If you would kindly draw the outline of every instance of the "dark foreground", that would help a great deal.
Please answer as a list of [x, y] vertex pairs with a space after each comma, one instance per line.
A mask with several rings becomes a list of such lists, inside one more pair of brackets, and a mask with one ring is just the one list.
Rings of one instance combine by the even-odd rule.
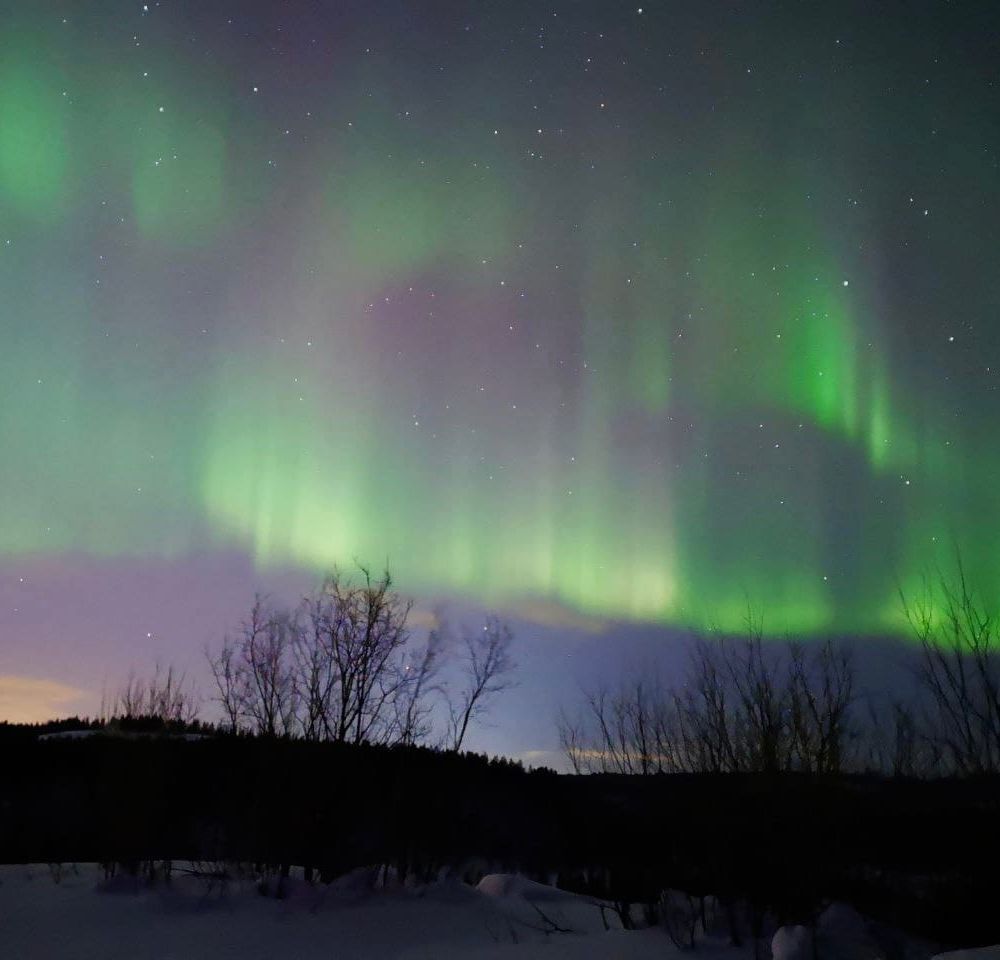
[[871, 916], [942, 943], [1000, 941], [1000, 910], [996, 909], [996, 867], [1000, 850], [1000, 786], [995, 779], [916, 781], [794, 775], [678, 775], [661, 777], [559, 776], [547, 771], [527, 772], [514, 763], [424, 750], [217, 737], [196, 741], [102, 737], [41, 742], [29, 735], [0, 738], [0, 862], [95, 862], [133, 866], [154, 860], [239, 861], [271, 865], [277, 874], [298, 863], [319, 883], [363, 865], [386, 864], [403, 876], [431, 877], [443, 867], [462, 868], [475, 858], [497, 868], [556, 878], [561, 887], [631, 904], [636, 914], [655, 905], [665, 887], [715, 896], [733, 904], [734, 931], [759, 924], [766, 913], [780, 923], [810, 922], [825, 899], [844, 899]]

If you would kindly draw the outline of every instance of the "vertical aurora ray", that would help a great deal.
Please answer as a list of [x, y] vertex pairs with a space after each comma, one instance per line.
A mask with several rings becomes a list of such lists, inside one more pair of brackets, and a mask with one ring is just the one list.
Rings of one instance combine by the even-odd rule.
[[50, 49], [47, 33], [42, 25], [23, 9], [5, 10], [0, 6], [0, 216], [8, 228], [21, 219], [51, 227], [60, 214], [64, 213], [76, 178], [72, 112], [67, 101], [67, 59], [62, 52]]
[[11, 211], [23, 216], [42, 218], [54, 216], [65, 199], [70, 165], [69, 146], [66, 125], [66, 110], [57, 80], [26, 52], [14, 52], [7, 45], [0, 53], [0, 186], [0, 196]]

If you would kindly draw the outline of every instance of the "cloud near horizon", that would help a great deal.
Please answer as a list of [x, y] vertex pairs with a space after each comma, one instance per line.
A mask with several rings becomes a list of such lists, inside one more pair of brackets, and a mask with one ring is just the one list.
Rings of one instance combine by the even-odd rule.
[[67, 713], [67, 706], [81, 700], [87, 692], [66, 684], [52, 680], [11, 675], [0, 675], [0, 720], [18, 723], [31, 723], [45, 721]]

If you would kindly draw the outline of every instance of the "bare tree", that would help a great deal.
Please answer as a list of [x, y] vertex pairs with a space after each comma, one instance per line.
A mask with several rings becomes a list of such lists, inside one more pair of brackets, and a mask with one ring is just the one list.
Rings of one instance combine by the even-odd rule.
[[613, 691], [605, 684], [584, 693], [583, 714], [572, 719], [563, 711], [556, 722], [562, 747], [574, 771], [648, 775], [676, 771], [702, 772], [775, 771], [796, 768], [835, 773], [844, 767], [846, 746], [854, 734], [850, 722], [854, 680], [853, 666], [848, 651], [828, 641], [808, 654], [800, 646], [765, 645], [759, 623], [748, 618], [748, 635], [737, 641], [724, 636], [695, 639], [690, 646], [686, 674], [677, 688], [667, 688], [647, 671]]
[[812, 650], [793, 642], [783, 647], [765, 645], [759, 619], [748, 616], [748, 632], [740, 642], [721, 637], [713, 641], [697, 640], [693, 646], [689, 663], [690, 679], [676, 696], [681, 766], [690, 770], [774, 772], [793, 768], [826, 773], [839, 772], [845, 764], [845, 752], [854, 732], [851, 726], [851, 709], [854, 702], [854, 669], [849, 649], [828, 639]]
[[244, 706], [246, 695], [245, 665], [240, 655], [240, 650], [231, 638], [227, 636], [217, 657], [212, 656], [210, 649], [206, 648], [205, 653], [210, 665], [217, 691], [216, 699], [221, 706], [226, 727], [233, 733], [239, 732], [244, 713]]
[[623, 691], [617, 695], [612, 693], [607, 685], [602, 684], [585, 693], [585, 703], [588, 716], [593, 728], [589, 745], [580, 754], [589, 772], [610, 772], [624, 774], [633, 772], [633, 752], [628, 732], [624, 725], [626, 695]]
[[605, 682], [583, 692], [583, 711], [572, 717], [563, 709], [557, 720], [561, 747], [574, 771], [644, 775], [697, 770], [724, 770], [734, 768], [727, 676], [717, 643], [698, 639], [690, 649], [689, 676], [679, 689], [669, 689], [648, 668], [613, 689]]
[[849, 648], [827, 639], [809, 657], [803, 645], [792, 643], [789, 648], [788, 708], [794, 765], [801, 770], [827, 774], [841, 773], [849, 740], [852, 735], [850, 710], [854, 701], [854, 668]]
[[922, 728], [921, 719], [912, 702], [893, 699], [887, 704], [880, 706], [870, 703], [864, 733], [864, 741], [867, 751], [864, 760], [865, 769], [896, 777], [919, 777], [931, 775], [941, 769], [941, 753], [935, 741], [927, 736]]
[[435, 627], [429, 631], [424, 647], [405, 658], [401, 679], [393, 701], [394, 717], [394, 740], [406, 746], [426, 741], [431, 734], [433, 705], [432, 697], [443, 692], [438, 679], [445, 657], [445, 631]]
[[297, 699], [300, 711], [299, 724], [302, 736], [307, 740], [319, 740], [330, 739], [337, 722], [334, 712], [339, 679], [334, 663], [332, 647], [329, 641], [329, 610], [320, 597], [305, 598], [302, 604], [303, 625], [296, 637], [294, 652]]
[[157, 662], [152, 675], [144, 678], [131, 671], [122, 686], [109, 702], [105, 700], [102, 704], [102, 714], [106, 720], [119, 719], [131, 720], [140, 719], [156, 719], [165, 723], [190, 724], [197, 720], [200, 699], [194, 686], [183, 673], [176, 670], [172, 665], [164, 668]]
[[959, 557], [956, 576], [950, 579], [940, 574], [936, 583], [925, 582], [923, 594], [914, 600], [901, 592], [903, 608], [921, 647], [918, 681], [929, 703], [923, 722], [924, 735], [937, 746], [944, 769], [965, 775], [1000, 772], [1000, 646], [998, 642], [996, 615], [972, 592]]
[[574, 773], [578, 775], [585, 772], [590, 772], [588, 760], [588, 749], [584, 722], [579, 716], [571, 717], [564, 708], [560, 708], [556, 721], [560, 747], [569, 762]]
[[287, 735], [293, 731], [296, 708], [296, 695], [291, 660], [298, 624], [285, 612], [269, 608], [258, 599], [244, 628], [244, 654], [247, 691], [245, 710], [258, 735], [271, 737]]
[[604, 684], [584, 694], [585, 718], [570, 721], [564, 711], [559, 720], [560, 741], [575, 771], [647, 775], [682, 770], [679, 752], [678, 720], [675, 702], [655, 678], [651, 680], [644, 675], [622, 685], [614, 693]]
[[194, 685], [183, 671], [177, 672], [172, 665], [163, 670], [158, 663], [154, 668], [154, 672], [147, 685], [147, 710], [151, 715], [182, 724], [191, 724], [197, 719], [200, 699]]
[[457, 752], [461, 749], [470, 724], [483, 715], [490, 700], [498, 694], [514, 685], [511, 675], [516, 666], [510, 655], [513, 635], [508, 625], [492, 615], [488, 615], [481, 632], [464, 637], [465, 654], [463, 686], [457, 701], [449, 701], [449, 740], [451, 749]]
[[648, 684], [640, 677], [633, 682], [628, 696], [622, 698], [616, 706], [616, 725], [622, 733], [622, 745], [631, 756], [631, 763], [634, 772], [645, 775], [657, 772], [660, 766], [655, 747], [656, 713], [653, 706], [653, 699]]
[[317, 593], [305, 599], [294, 612], [275, 608], [259, 596], [235, 636], [225, 638], [219, 653], [207, 652], [225, 721], [232, 730], [247, 729], [264, 736], [298, 735], [308, 740], [332, 740], [337, 742], [416, 743], [430, 735], [432, 699], [440, 690], [437, 678], [445, 655], [440, 631], [431, 631], [423, 648], [413, 649], [407, 623], [411, 602], [398, 596], [388, 571], [376, 579], [366, 567], [359, 566], [360, 578], [354, 581], [337, 571], [328, 576]]
[[764, 646], [762, 621], [748, 612], [746, 637], [739, 646], [734, 647], [723, 641], [723, 649], [730, 682], [735, 695], [734, 727], [739, 769], [762, 772], [775, 772], [791, 766], [791, 736], [786, 720], [787, 688], [776, 653]]
[[293, 656], [300, 627], [296, 618], [285, 611], [274, 608], [258, 594], [247, 618], [240, 626], [238, 635], [234, 638], [227, 637], [218, 656], [207, 653], [215, 680], [220, 704], [231, 728], [237, 730], [247, 726], [257, 735], [273, 737], [294, 733], [297, 708], [297, 689], [295, 683]]
[[731, 695], [727, 677], [725, 640], [694, 640], [689, 653], [689, 678], [674, 696], [678, 725], [680, 767], [688, 771], [721, 772], [738, 770], [740, 764]]
[[358, 743], [372, 740], [387, 741], [393, 703], [405, 680], [401, 659], [409, 638], [407, 623], [412, 604], [393, 590], [391, 574], [386, 570], [379, 579], [373, 578], [368, 568], [359, 566], [362, 582], [355, 584], [336, 571], [326, 580], [317, 599], [317, 614], [329, 652], [336, 681], [331, 710], [333, 714], [331, 739]]

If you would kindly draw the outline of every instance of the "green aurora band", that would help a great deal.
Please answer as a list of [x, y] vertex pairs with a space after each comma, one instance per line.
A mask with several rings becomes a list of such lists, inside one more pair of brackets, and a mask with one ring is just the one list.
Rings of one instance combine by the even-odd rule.
[[[43, 44], [22, 23], [0, 62], [0, 277], [5, 295], [0, 381], [0, 448], [3, 452], [1, 551], [6, 556], [67, 553], [175, 557], [211, 549], [248, 551], [258, 565], [314, 568], [387, 558], [406, 589], [502, 606], [546, 602], [598, 617], [740, 629], [750, 600], [771, 632], [892, 631], [901, 624], [898, 597], [957, 544], [981, 589], [1000, 588], [995, 450], [984, 419], [956, 421], [951, 393], [914, 362], [883, 267], [862, 241], [880, 234], [877, 217], [844, 205], [863, 146], [847, 144], [836, 170], [816, 177], [816, 156], [789, 132], [778, 171], [734, 111], [680, 145], [651, 128], [641, 148], [609, 141], [599, 116], [584, 152], [595, 161], [568, 177], [533, 162], [529, 144], [558, 158], [561, 145], [494, 120], [469, 119], [482, 82], [472, 69], [459, 107], [469, 132], [459, 140], [429, 136], [398, 118], [417, 67], [345, 68], [323, 111], [295, 116], [295, 148], [251, 92], [202, 60], [164, 50], [75, 60], [71, 38]], [[699, 173], [696, 158], [705, 152], [730, 158]]]

